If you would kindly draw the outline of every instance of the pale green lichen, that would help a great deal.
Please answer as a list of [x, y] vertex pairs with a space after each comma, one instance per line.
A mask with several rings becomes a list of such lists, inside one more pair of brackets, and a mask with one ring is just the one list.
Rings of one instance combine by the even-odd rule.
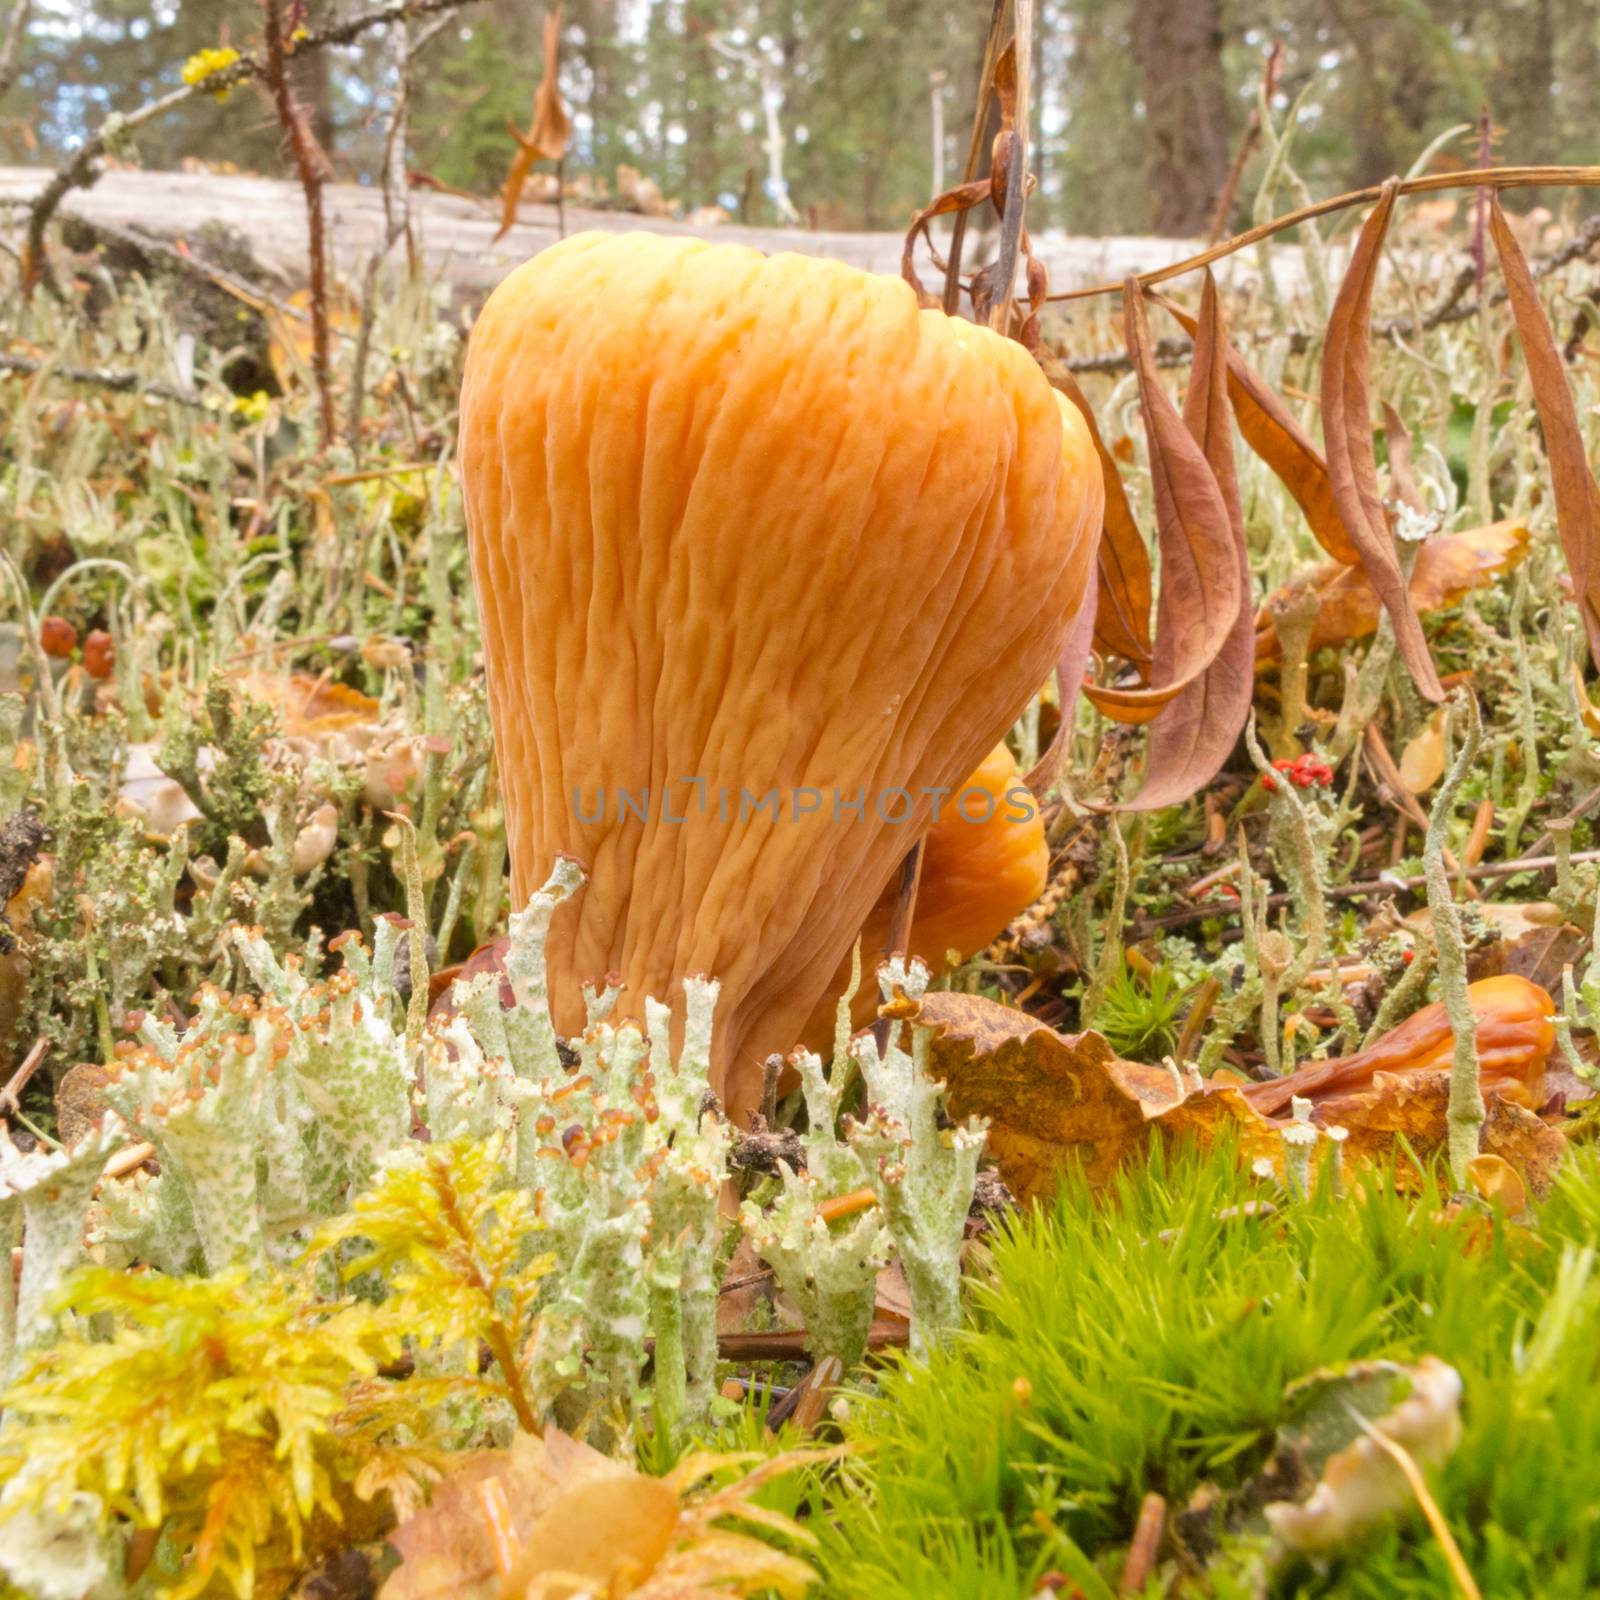
[[[99, 1131], [85, 1136], [72, 1150], [18, 1150], [7, 1130], [0, 1125], [0, 1246], [4, 1247], [0, 1273], [0, 1377], [13, 1370], [18, 1353], [44, 1341], [51, 1330], [50, 1301], [68, 1272], [81, 1261], [85, 1216], [109, 1155], [124, 1141], [127, 1132], [116, 1117], [108, 1117]], [[23, 1270], [13, 1292], [10, 1250], [21, 1240]]]
[[820, 1059], [808, 1050], [796, 1056], [810, 1126], [802, 1142], [807, 1157], [803, 1171], [778, 1162], [781, 1191], [769, 1208], [747, 1199], [741, 1211], [744, 1227], [754, 1249], [771, 1268], [780, 1287], [797, 1306], [805, 1323], [808, 1350], [817, 1363], [834, 1356], [847, 1371], [860, 1360], [869, 1339], [877, 1275], [889, 1258], [890, 1240], [884, 1215], [876, 1203], [834, 1215], [833, 1204], [869, 1186], [869, 1176], [858, 1152], [836, 1134], [840, 1087], [825, 1076]]
[[[986, 1125], [979, 1119], [942, 1127], [944, 1089], [931, 1073], [932, 1030], [912, 1024], [909, 1052], [901, 1046], [901, 1023], [893, 1024], [881, 1052], [871, 1033], [856, 1041], [855, 1054], [867, 1083], [868, 1105], [865, 1117], [847, 1125], [849, 1142], [867, 1168], [907, 1280], [911, 1303], [912, 1350], [924, 1353], [959, 1322], [960, 1249], [974, 1190]], [[917, 1000], [926, 990], [930, 976], [922, 962], [895, 957], [880, 970], [884, 1000]]]
[[1479, 1061], [1476, 1044], [1476, 1016], [1470, 999], [1465, 941], [1459, 913], [1444, 860], [1445, 837], [1458, 792], [1477, 757], [1481, 742], [1481, 723], [1474, 695], [1462, 692], [1451, 699], [1444, 726], [1447, 749], [1459, 732], [1460, 742], [1444, 776], [1430, 812], [1423, 857], [1428, 908], [1434, 936], [1440, 991], [1453, 1036], [1452, 1062], [1447, 1119], [1449, 1164], [1458, 1190], [1468, 1186], [1468, 1163], [1478, 1154], [1479, 1135], [1486, 1116], [1479, 1080]]

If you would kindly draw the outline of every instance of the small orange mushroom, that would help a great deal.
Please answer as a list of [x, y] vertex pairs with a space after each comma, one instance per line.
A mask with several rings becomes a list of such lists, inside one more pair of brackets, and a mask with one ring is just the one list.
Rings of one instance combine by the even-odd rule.
[[[924, 837], [921, 874], [906, 954], [921, 958], [935, 974], [947, 969], [951, 951], [965, 960], [988, 945], [1045, 890], [1050, 857], [1041, 814], [1008, 747], [1002, 742], [942, 807], [940, 818]], [[876, 902], [860, 937], [865, 978], [851, 1006], [854, 1027], [865, 1027], [876, 1015], [880, 997], [870, 971], [887, 942], [899, 884], [897, 873]], [[848, 955], [803, 1034], [806, 1045], [825, 1053], [833, 1037], [837, 997], [847, 989], [851, 963]]]
[[[1468, 996], [1475, 1018], [1481, 1089], [1535, 1110], [1545, 1101], [1545, 1067], [1555, 1039], [1554, 1002], [1547, 991], [1521, 975], [1501, 974], [1468, 985]], [[1443, 1002], [1433, 1002], [1378, 1038], [1370, 1046], [1349, 1056], [1304, 1065], [1286, 1076], [1244, 1086], [1243, 1094], [1264, 1115], [1284, 1114], [1296, 1095], [1320, 1102], [1369, 1088], [1377, 1072], [1396, 1074], [1450, 1070], [1454, 1039]]]
[[976, 767], [1050, 672], [1089, 578], [1104, 489], [1088, 430], [1020, 346], [962, 320], [919, 310], [907, 285], [820, 259], [634, 233], [575, 236], [517, 269], [490, 298], [473, 330], [461, 400], [462, 478], [505, 805], [515, 904], [523, 903], [563, 851], [587, 864], [588, 887], [556, 916], [547, 947], [556, 1025], [565, 1033], [582, 1025], [579, 980], [614, 971], [625, 983], [624, 1007], [677, 999], [684, 976], [701, 971], [722, 981], [712, 1082], [737, 1117], [759, 1101], [762, 1058], [795, 1044], [897, 863], [930, 823], [934, 798]]

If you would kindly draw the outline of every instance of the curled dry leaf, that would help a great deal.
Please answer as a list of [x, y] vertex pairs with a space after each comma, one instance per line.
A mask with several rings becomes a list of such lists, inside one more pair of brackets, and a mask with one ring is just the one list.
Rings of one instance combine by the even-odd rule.
[[[1426, 1166], [1445, 1153], [1450, 1074], [1447, 1070], [1419, 1070], [1402, 1074], [1378, 1072], [1363, 1091], [1318, 1101], [1315, 1117], [1322, 1125], [1347, 1129], [1346, 1159], [1356, 1162], [1396, 1158], [1395, 1179], [1399, 1189], [1419, 1189]], [[1480, 1153], [1498, 1155], [1515, 1169], [1536, 1199], [1548, 1193], [1555, 1180], [1567, 1143], [1561, 1131], [1509, 1097], [1504, 1087], [1484, 1094], [1486, 1117], [1480, 1137]]]
[[1527, 261], [1495, 194], [1490, 201], [1490, 229], [1505, 277], [1508, 296], [1524, 354], [1550, 462], [1558, 529], [1583, 621], [1592, 660], [1600, 664], [1600, 493], [1589, 465], [1578, 416], [1561, 357]]
[[434, 1491], [430, 1503], [389, 1537], [402, 1562], [382, 1588], [380, 1600], [577, 1600], [580, 1595], [631, 1595], [637, 1600], [716, 1600], [720, 1596], [774, 1592], [785, 1597], [803, 1596], [815, 1576], [807, 1564], [758, 1539], [714, 1525], [720, 1519], [740, 1519], [805, 1544], [810, 1537], [787, 1517], [748, 1501], [759, 1484], [793, 1467], [833, 1457], [838, 1452], [806, 1451], [772, 1457], [734, 1483], [708, 1492], [697, 1487], [713, 1473], [748, 1462], [746, 1457], [705, 1453], [688, 1457], [665, 1479], [644, 1475], [551, 1428], [541, 1437], [520, 1433], [510, 1449], [471, 1452]]
[[[1206, 271], [1191, 379], [1184, 407], [1183, 420], [1207, 462], [1224, 511], [1227, 551], [1217, 552], [1226, 566], [1230, 554], [1237, 597], [1230, 602], [1228, 584], [1208, 575], [1205, 557], [1197, 565], [1205, 630], [1224, 629], [1219, 648], [1203, 672], [1157, 714], [1150, 728], [1144, 778], [1136, 796], [1123, 809], [1150, 810], [1183, 803], [1212, 780], [1229, 756], [1248, 717], [1254, 689], [1251, 578], [1235, 467], [1232, 411], [1228, 401], [1226, 336], [1214, 278]], [[1185, 575], [1168, 573], [1164, 554], [1162, 595], [1164, 608], [1168, 585]], [[1158, 673], [1164, 651], [1157, 637]]]
[[[1206, 1145], [1225, 1135], [1233, 1138], [1241, 1161], [1281, 1167], [1283, 1120], [1296, 1093], [1312, 1099], [1319, 1125], [1347, 1128], [1346, 1159], [1363, 1162], [1395, 1160], [1395, 1182], [1404, 1189], [1421, 1187], [1425, 1162], [1446, 1148], [1451, 1042], [1442, 1006], [1428, 1007], [1359, 1056], [1310, 1065], [1280, 1080], [1242, 1086], [1119, 1059], [1099, 1034], [1061, 1035], [1024, 1013], [975, 996], [935, 991], [919, 1000], [915, 1020], [933, 1029], [933, 1075], [944, 1078], [951, 1117], [982, 1115], [990, 1122], [987, 1148], [1008, 1185], [1021, 1201], [1052, 1195], [1063, 1171], [1075, 1166], [1092, 1189], [1105, 1186], [1125, 1161], [1142, 1157], [1154, 1136]], [[1544, 1067], [1553, 1039], [1549, 997], [1525, 980], [1498, 978], [1472, 985], [1488, 1115], [1481, 1148], [1508, 1161], [1536, 1196], [1547, 1191], [1559, 1164], [1565, 1139], [1527, 1108], [1542, 1099]]]
[[[1265, 379], [1230, 345], [1226, 348], [1229, 394], [1242, 437], [1254, 452], [1273, 471], [1302, 510], [1317, 541], [1336, 562], [1356, 565], [1360, 557], [1344, 526], [1335, 503], [1325, 458]], [[1166, 297], [1153, 297], [1195, 338], [1198, 325], [1195, 315]]]
[[[1422, 544], [1408, 586], [1417, 613], [1427, 615], [1456, 605], [1470, 592], [1490, 586], [1497, 576], [1515, 567], [1527, 553], [1530, 532], [1520, 520], [1506, 520], [1472, 530], [1431, 537]], [[1363, 569], [1330, 561], [1295, 580], [1294, 584], [1311, 583], [1320, 601], [1308, 648], [1313, 650], [1364, 638], [1375, 632], [1381, 613], [1380, 603]], [[1294, 585], [1284, 585], [1257, 612], [1255, 649], [1257, 661], [1275, 658], [1281, 649], [1271, 618], [1272, 602], [1288, 594]]]
[[1319, 1473], [1310, 1491], [1302, 1501], [1273, 1500], [1262, 1509], [1265, 1518], [1281, 1547], [1310, 1554], [1335, 1551], [1376, 1523], [1412, 1505], [1413, 1493], [1398, 1464], [1374, 1433], [1400, 1447], [1422, 1467], [1438, 1467], [1461, 1440], [1462, 1376], [1452, 1367], [1434, 1356], [1424, 1356], [1415, 1366], [1403, 1367], [1387, 1362], [1370, 1362], [1318, 1372], [1292, 1386], [1285, 1397], [1293, 1418], [1280, 1430], [1278, 1454]]
[[1414, 796], [1420, 796], [1433, 787], [1444, 773], [1446, 762], [1443, 708], [1439, 708], [1406, 744], [1401, 753], [1398, 764], [1399, 776], [1407, 791]]
[[1370, 584], [1392, 619], [1399, 653], [1420, 692], [1427, 700], [1442, 701], [1444, 693], [1398, 560], [1379, 489], [1372, 430], [1368, 369], [1371, 301], [1381, 249], [1398, 192], [1398, 180], [1389, 179], [1359, 235], [1326, 331], [1322, 377], [1323, 425], [1334, 503]]
[[[991, 145], [990, 175], [955, 186], [938, 196], [914, 216], [903, 241], [901, 273], [923, 309], [941, 309], [942, 299], [925, 289], [915, 264], [917, 239], [928, 237], [929, 224], [938, 216], [969, 211], [989, 201], [998, 215], [1004, 217], [1010, 170], [1015, 153], [1019, 89], [1015, 39], [997, 58], [992, 79], [1001, 122]], [[1029, 351], [1038, 352], [1039, 332], [1038, 316], [1048, 294], [1048, 276], [1043, 263], [1034, 255], [1026, 225], [1022, 226], [1017, 245], [1024, 263], [1029, 312], [1016, 336]], [[974, 273], [968, 285], [975, 320], [982, 324], [990, 323], [1001, 289], [998, 260]], [[1034, 178], [1024, 173], [1025, 194], [1032, 189]]]
[[1277, 1159], [1280, 1143], [1277, 1127], [1257, 1113], [1234, 1086], [1194, 1088], [1171, 1069], [1120, 1060], [1100, 1034], [1062, 1035], [1022, 1013], [975, 996], [943, 991], [926, 994], [918, 1004], [917, 1022], [934, 1028], [933, 1074], [945, 1080], [950, 1116], [959, 1119], [975, 1113], [990, 1119], [986, 1148], [1011, 1191], [1022, 1201], [1049, 1198], [1065, 1170], [1076, 1165], [1091, 1188], [1104, 1187], [1126, 1161], [1142, 1157], [1156, 1134], [1208, 1143], [1231, 1128], [1245, 1157]]
[[1473, 1158], [1467, 1164], [1468, 1177], [1479, 1196], [1513, 1218], [1521, 1216], [1529, 1210], [1526, 1186], [1514, 1168], [1499, 1155], [1482, 1154]]
[[[1536, 1110], [1544, 1101], [1544, 1072], [1554, 1040], [1554, 1002], [1546, 990], [1522, 977], [1502, 974], [1469, 984], [1468, 993], [1476, 1023], [1481, 1088]], [[1244, 1092], [1258, 1110], [1270, 1115], [1286, 1112], [1296, 1095], [1317, 1104], [1336, 1096], [1347, 1096], [1371, 1086], [1377, 1074], [1448, 1073], [1454, 1040], [1442, 1001], [1424, 1007], [1373, 1042], [1367, 1049], [1345, 1057], [1308, 1064], [1283, 1077], [1246, 1087]]]
[[1097, 579], [1092, 641], [1103, 653], [1128, 660], [1143, 681], [1148, 681], [1152, 660], [1149, 629], [1153, 595], [1152, 571], [1148, 549], [1136, 522], [1114, 457], [1101, 436], [1093, 410], [1069, 368], [1049, 352], [1040, 352], [1038, 359], [1049, 382], [1072, 402], [1085, 421], [1099, 459], [1105, 488], [1105, 502], [1097, 558]]
[[1392, 405], [1386, 399], [1381, 405], [1385, 428], [1391, 495], [1419, 515], [1426, 514], [1428, 508], [1415, 480], [1410, 432]]
[[533, 123], [527, 135], [521, 135], [513, 125], [509, 130], [518, 147], [509, 169], [502, 195], [502, 219], [495, 243], [515, 224], [521, 194], [535, 159], [559, 160], [565, 155], [571, 132], [571, 122], [559, 92], [560, 12], [559, 6], [546, 13], [544, 25], [544, 69], [535, 95]]
[[[1245, 598], [1241, 540], [1211, 458], [1167, 395], [1155, 367], [1143, 294], [1135, 279], [1124, 285], [1125, 333], [1138, 378], [1142, 413], [1149, 443], [1150, 466], [1162, 568], [1150, 685], [1131, 689], [1085, 683], [1082, 691], [1106, 714], [1126, 723], [1146, 723], [1204, 678], [1233, 634]], [[1216, 423], [1201, 420], [1222, 401], [1213, 397], [1215, 371], [1195, 375], [1200, 392], [1194, 410], [1198, 425], [1215, 435]], [[1220, 322], [1213, 289], [1210, 305], [1213, 324], [1206, 358], [1220, 340]], [[1185, 742], [1180, 726], [1194, 711], [1193, 697], [1174, 719], [1178, 744]], [[1171, 796], [1152, 803], [1172, 804]]]

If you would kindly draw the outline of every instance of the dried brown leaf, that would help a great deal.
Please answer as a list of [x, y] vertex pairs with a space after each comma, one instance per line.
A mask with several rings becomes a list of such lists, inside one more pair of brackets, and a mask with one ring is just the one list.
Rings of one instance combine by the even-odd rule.
[[[1183, 411], [1184, 424], [1200, 449], [1222, 504], [1229, 550], [1197, 550], [1196, 572], [1202, 601], [1200, 628], [1225, 628], [1221, 645], [1203, 672], [1159, 712], [1150, 727], [1144, 779], [1136, 796], [1123, 809], [1150, 810], [1180, 804], [1209, 783], [1226, 761], [1248, 717], [1254, 688], [1254, 623], [1249, 601], [1251, 578], [1235, 467], [1232, 411], [1228, 399], [1226, 334], [1214, 279], [1208, 269], [1205, 276], [1192, 375]], [[1226, 621], [1229, 585], [1207, 577], [1212, 552], [1222, 565], [1212, 571], [1226, 572], [1229, 561], [1236, 576], [1232, 618]], [[1167, 565], [1164, 545], [1161, 628], [1169, 627], [1166, 600], [1174, 576]], [[1190, 626], [1195, 609], [1186, 608], [1182, 626]], [[1157, 660], [1161, 659], [1161, 637], [1158, 633]]]
[[1070, 370], [1054, 356], [1041, 352], [1038, 359], [1050, 383], [1076, 406], [1088, 428], [1100, 460], [1105, 488], [1105, 504], [1097, 561], [1097, 593], [1093, 640], [1105, 654], [1120, 657], [1132, 664], [1145, 682], [1151, 669], [1150, 618], [1153, 601], [1152, 571], [1148, 549], [1136, 523], [1115, 458], [1103, 440], [1092, 408]]
[[1385, 427], [1391, 496], [1419, 514], [1427, 512], [1426, 503], [1418, 488], [1414, 473], [1411, 436], [1403, 421], [1390, 403], [1385, 399], [1381, 404]]
[[1404, 746], [1398, 761], [1398, 774], [1406, 790], [1414, 796], [1423, 795], [1437, 783], [1445, 770], [1446, 760], [1442, 707], [1423, 726]]
[[931, 294], [924, 286], [915, 266], [915, 248], [918, 238], [926, 235], [930, 222], [939, 216], [971, 210], [989, 198], [991, 190], [990, 179], [984, 178], [959, 185], [941, 194], [914, 216], [903, 242], [901, 269], [903, 279], [912, 288], [921, 309], [939, 309], [942, 304], [941, 298]]
[[[1446, 1149], [1450, 1072], [1433, 1070], [1406, 1074], [1378, 1073], [1365, 1091], [1320, 1102], [1315, 1117], [1326, 1126], [1344, 1127], [1350, 1135], [1344, 1149], [1348, 1159], [1384, 1161], [1399, 1155], [1395, 1166], [1396, 1186], [1405, 1189], [1420, 1189], [1427, 1164]], [[1502, 1157], [1515, 1170], [1536, 1198], [1544, 1197], [1553, 1184], [1567, 1143], [1563, 1135], [1525, 1107], [1494, 1091], [1485, 1094], [1486, 1118], [1480, 1138], [1480, 1152]]]
[[982, 1115], [990, 1121], [986, 1148], [1012, 1192], [1022, 1200], [1049, 1198], [1065, 1171], [1077, 1166], [1092, 1188], [1107, 1184], [1124, 1162], [1144, 1155], [1156, 1130], [1206, 1144], [1231, 1128], [1245, 1157], [1277, 1158], [1280, 1146], [1278, 1131], [1231, 1086], [1189, 1091], [1169, 1069], [1120, 1060], [1100, 1034], [1061, 1035], [1024, 1013], [975, 996], [943, 991], [926, 994], [918, 1004], [917, 1021], [937, 1030], [932, 1046], [934, 1075], [945, 1080], [951, 1116]]
[[[1418, 614], [1427, 615], [1456, 605], [1469, 592], [1489, 586], [1496, 576], [1515, 567], [1527, 553], [1529, 534], [1524, 522], [1508, 520], [1455, 534], [1434, 536], [1422, 544], [1408, 587]], [[1257, 659], [1276, 657], [1280, 647], [1271, 619], [1272, 601], [1309, 581], [1319, 593], [1320, 603], [1308, 648], [1314, 649], [1369, 637], [1376, 629], [1382, 608], [1361, 567], [1327, 563], [1278, 590], [1257, 613]]]
[[1560, 354], [1529, 266], [1496, 196], [1490, 201], [1490, 229], [1504, 274], [1509, 299], [1528, 369], [1550, 464], [1558, 529], [1589, 644], [1591, 659], [1600, 664], [1600, 493], [1589, 465], [1577, 413]]
[[[1326, 460], [1263, 376], [1231, 346], [1227, 350], [1229, 393], [1242, 437], [1259, 458], [1274, 472], [1301, 508], [1315, 537], [1332, 558], [1353, 565], [1360, 558], [1345, 529], [1334, 501]], [[1166, 297], [1154, 297], [1194, 338], [1197, 328], [1196, 316]]]
[[535, 95], [532, 126], [525, 137], [510, 129], [518, 145], [503, 189], [501, 226], [495, 237], [496, 242], [507, 233], [516, 220], [519, 201], [534, 160], [558, 161], [564, 157], [570, 140], [571, 122], [559, 92], [560, 10], [558, 6], [547, 12], [544, 23], [544, 62], [543, 73]]
[[[1304, 1065], [1284, 1077], [1248, 1085], [1243, 1092], [1256, 1108], [1269, 1116], [1286, 1112], [1295, 1096], [1311, 1099], [1319, 1108], [1332, 1097], [1357, 1095], [1368, 1090], [1380, 1075], [1402, 1077], [1449, 1071], [1454, 1040], [1443, 1002], [1433, 1002], [1378, 1038], [1370, 1046], [1349, 1056]], [[1535, 1109], [1543, 1102], [1545, 1069], [1555, 1037], [1553, 1023], [1554, 1002], [1545, 990], [1524, 978], [1504, 974], [1470, 983], [1468, 993], [1476, 1022], [1481, 1088]]]
[[1328, 468], [1335, 504], [1371, 586], [1391, 618], [1400, 655], [1421, 694], [1433, 702], [1445, 697], [1396, 553], [1379, 490], [1372, 427], [1368, 368], [1371, 301], [1381, 249], [1398, 191], [1398, 180], [1390, 179], [1359, 234], [1326, 331], [1322, 377], [1322, 409]]
[[1246, 594], [1239, 553], [1240, 538], [1210, 459], [1166, 393], [1155, 365], [1143, 295], [1136, 280], [1130, 279], [1124, 289], [1126, 339], [1138, 380], [1143, 418], [1147, 435], [1162, 568], [1150, 687], [1133, 690], [1085, 683], [1082, 690], [1104, 713], [1124, 722], [1145, 722], [1202, 680], [1233, 633]]

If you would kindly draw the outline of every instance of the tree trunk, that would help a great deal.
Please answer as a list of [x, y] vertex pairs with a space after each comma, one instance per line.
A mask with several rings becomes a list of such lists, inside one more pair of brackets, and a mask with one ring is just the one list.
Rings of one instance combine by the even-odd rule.
[[1135, 0], [1134, 45], [1144, 79], [1146, 136], [1150, 153], [1153, 232], [1169, 236], [1204, 236], [1227, 171], [1230, 156], [1229, 103], [1223, 69], [1220, 0]]

